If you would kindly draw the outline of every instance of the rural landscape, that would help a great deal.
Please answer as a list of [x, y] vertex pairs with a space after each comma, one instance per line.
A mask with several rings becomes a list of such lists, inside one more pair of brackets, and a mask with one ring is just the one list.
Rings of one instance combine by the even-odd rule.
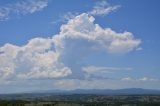
[[129, 96], [113, 96], [95, 95], [77, 95], [79, 94], [73, 95], [61, 95], [43, 94], [23, 94], [19, 95], [7, 95], [15, 99], [10, 100], [4, 100], [5, 96], [3, 99], [1, 96], [0, 105], [1, 106], [159, 106], [160, 104], [160, 96], [137, 96], [133, 95]]
[[0, 106], [160, 106], [160, 0], [0, 0]]
[[43, 91], [28, 93], [10, 94], [6, 94], [0, 95], [0, 106], [159, 106], [160, 104], [160, 91], [150, 90], [141, 89], [137, 89], [133, 88], [135, 89], [131, 89], [111, 90], [82, 90], [64, 91]]

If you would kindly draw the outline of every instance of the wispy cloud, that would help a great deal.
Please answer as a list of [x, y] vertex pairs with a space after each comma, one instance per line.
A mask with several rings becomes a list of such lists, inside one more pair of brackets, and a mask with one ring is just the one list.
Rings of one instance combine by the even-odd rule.
[[85, 66], [87, 67], [82, 67], [82, 71], [85, 73], [85, 77], [88, 79], [111, 79], [113, 78], [109, 78], [108, 75], [108, 74], [113, 73], [124, 71], [130, 71], [134, 69], [127, 67], [121, 68], [123, 67], [119, 68], [121, 67], [107, 67], [93, 66]]
[[4, 21], [8, 19], [9, 18], [10, 10], [8, 7], [0, 7], [0, 21]]
[[59, 19], [51, 22], [52, 24], [61, 23], [59, 22], [65, 23], [69, 21], [69, 20], [74, 18], [75, 17], [79, 15], [78, 11], [77, 13], [68, 12], [64, 14], [59, 16]]
[[99, 3], [98, 1], [91, 11], [88, 12], [88, 14], [96, 16], [101, 16], [102, 15], [103, 16], [109, 14], [109, 13], [114, 11], [121, 7], [120, 5], [111, 6], [107, 1], [100, 1]]
[[142, 82], [149, 81], [159, 81], [159, 79], [155, 78], [147, 77], [135, 78], [129, 77], [125, 77], [120, 80], [122, 81], [139, 81], [137, 82], [142, 81]]
[[[95, 2], [97, 3], [93, 6], [91, 10], [88, 10], [84, 12], [85, 13], [92, 16], [103, 16], [107, 15], [112, 12], [116, 11], [116, 10], [122, 6], [118, 5], [113, 5], [115, 6], [110, 5], [107, 1], [101, 0], [103, 1]], [[72, 19], [77, 16], [83, 13], [76, 12], [68, 12], [64, 14], [59, 16], [59, 19], [51, 22], [53, 24], [59, 23], [60, 22], [65, 23], [69, 20]]]
[[125, 68], [111, 67], [104, 67], [90, 66], [86, 66], [88, 67], [83, 67], [82, 70], [87, 73], [93, 73], [106, 71], [105, 72], [120, 71], [129, 71], [133, 69], [131, 68], [127, 68], [129, 67]]
[[47, 0], [22, 0], [24, 1], [20, 1], [12, 4], [7, 4], [4, 6], [0, 6], [0, 21], [4, 21], [9, 19], [12, 14], [17, 15], [23, 15], [35, 13], [35, 12], [40, 11], [46, 7], [47, 7], [49, 1]]

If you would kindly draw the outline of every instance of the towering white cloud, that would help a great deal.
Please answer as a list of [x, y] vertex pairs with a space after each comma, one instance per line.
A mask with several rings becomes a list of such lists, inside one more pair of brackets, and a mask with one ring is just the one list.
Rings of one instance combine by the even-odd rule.
[[59, 34], [53, 36], [53, 40], [55, 44], [55, 48], [58, 53], [59, 51], [60, 56], [60, 60], [72, 70], [73, 70], [73, 75], [77, 78], [82, 78], [84, 73], [81, 69], [82, 69], [83, 65], [83, 60], [88, 57], [86, 56], [93, 55], [98, 52], [102, 52], [118, 54], [122, 54], [127, 53], [133, 51], [137, 49], [141, 42], [141, 40], [135, 38], [133, 34], [129, 32], [118, 33], [109, 28], [103, 28], [97, 24], [94, 23], [95, 18], [85, 13], [83, 13], [69, 20], [67, 24], [62, 25]]
[[135, 39], [132, 33], [128, 32], [118, 33], [109, 28], [103, 28], [98, 25], [94, 23], [94, 17], [84, 13], [71, 19], [65, 24], [61, 26], [60, 31], [57, 35], [55, 35], [51, 38], [36, 38], [32, 39], [25, 45], [21, 46], [17, 46], [10, 44], [6, 44], [0, 48], [0, 74], [1, 78], [22, 78], [26, 79], [49, 78], [58, 78], [72, 76], [76, 76], [75, 78], [79, 78], [80, 75], [82, 78], [85, 73], [81, 68], [85, 66], [79, 64], [79, 62], [83, 62], [83, 59], [90, 55], [94, 55], [95, 52], [99, 52], [103, 51], [107, 53], [127, 53], [137, 49], [141, 42], [139, 39]]
[[[55, 43], [57, 49], [60, 50], [60, 49], [63, 50], [70, 49], [70, 47], [72, 47], [71, 49], [76, 48], [80, 48], [84, 49], [85, 48], [93, 50], [103, 50], [110, 53], [126, 53], [135, 50], [141, 42], [141, 40], [137, 39], [136, 40], [131, 32], [128, 32], [118, 33], [109, 28], [103, 28], [98, 25], [99, 24], [94, 24], [94, 22], [95, 18], [92, 16], [87, 15], [89, 14], [84, 13], [70, 20], [69, 21], [68, 23], [61, 26], [61, 30], [59, 34], [54, 36], [53, 39]], [[75, 41], [77, 42], [74, 42]], [[84, 45], [85, 44], [87, 45]]]

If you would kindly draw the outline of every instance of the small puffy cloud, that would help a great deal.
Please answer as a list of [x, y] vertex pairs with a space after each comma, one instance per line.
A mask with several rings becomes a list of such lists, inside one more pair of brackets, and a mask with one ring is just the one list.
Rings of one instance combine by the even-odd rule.
[[103, 16], [109, 14], [109, 13], [114, 11], [118, 9], [120, 6], [120, 5], [111, 6], [110, 4], [103, 0], [104, 1], [98, 2], [97, 3], [93, 8], [92, 10], [88, 12], [88, 14], [96, 16], [101, 16], [102, 15]]
[[50, 1], [47, 0], [23, 0], [12, 4], [8, 4], [4, 6], [0, 6], [0, 21], [4, 21], [8, 19], [9, 19], [10, 15], [14, 14], [19, 15], [23, 15], [35, 13], [35, 12], [40, 11], [46, 7], [48, 6], [48, 2]]

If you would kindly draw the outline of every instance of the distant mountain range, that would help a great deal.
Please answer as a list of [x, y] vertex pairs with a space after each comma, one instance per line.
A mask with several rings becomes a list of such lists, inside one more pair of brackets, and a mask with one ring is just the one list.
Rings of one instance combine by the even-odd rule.
[[40, 90], [28, 92], [26, 93], [46, 93], [61, 94], [69, 95], [72, 94], [88, 94], [103, 95], [160, 95], [160, 90], [147, 89], [135, 88], [128, 88], [126, 89], [118, 89], [114, 90], [110, 89], [84, 89], [68, 90]]

